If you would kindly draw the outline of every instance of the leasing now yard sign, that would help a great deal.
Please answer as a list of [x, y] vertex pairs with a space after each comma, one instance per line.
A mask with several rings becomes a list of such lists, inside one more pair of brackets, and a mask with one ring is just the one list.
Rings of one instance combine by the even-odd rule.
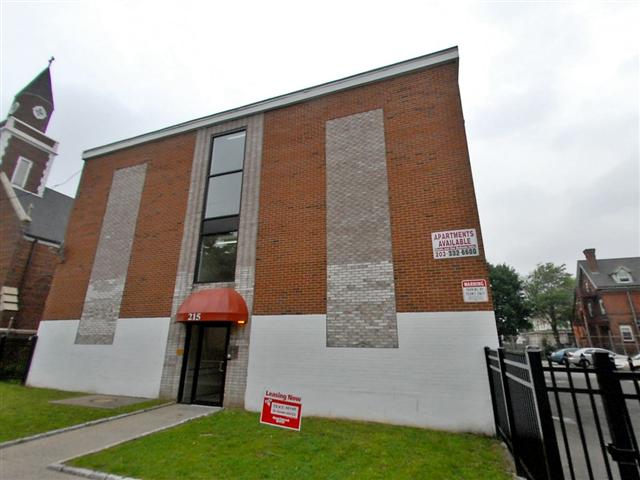
[[261, 423], [299, 431], [301, 427], [301, 416], [302, 406], [301, 397], [288, 393], [274, 392], [267, 389], [264, 396], [260, 420]]

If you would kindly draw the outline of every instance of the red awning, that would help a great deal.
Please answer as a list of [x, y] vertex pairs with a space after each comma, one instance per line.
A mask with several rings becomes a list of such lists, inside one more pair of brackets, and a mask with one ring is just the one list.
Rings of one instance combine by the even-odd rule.
[[196, 292], [187, 297], [178, 309], [177, 316], [177, 322], [199, 322], [222, 321], [232, 321], [243, 325], [248, 319], [248, 311], [247, 306], [242, 296], [234, 290], [230, 288], [216, 288]]

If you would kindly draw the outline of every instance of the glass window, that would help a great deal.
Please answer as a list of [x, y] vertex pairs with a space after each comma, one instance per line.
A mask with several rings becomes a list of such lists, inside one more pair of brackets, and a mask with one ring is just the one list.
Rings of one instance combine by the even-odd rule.
[[243, 166], [246, 132], [242, 131], [215, 138], [212, 150], [212, 158], [210, 171], [210, 175], [216, 175], [228, 172], [242, 170]]
[[600, 311], [602, 315], [606, 315], [606, 311], [603, 299], [599, 299], [599, 305]]
[[239, 214], [242, 179], [242, 172], [210, 177], [209, 183], [205, 213], [205, 219]]
[[236, 260], [238, 231], [219, 234], [202, 236], [200, 249], [198, 275], [197, 282], [227, 282], [234, 281]]
[[205, 201], [200, 243], [199, 259], [195, 282], [234, 282], [241, 197], [246, 131], [239, 131], [214, 138], [212, 143], [207, 193]]
[[620, 283], [631, 283], [633, 279], [628, 271], [622, 267], [621, 267], [613, 274], [613, 278], [615, 282]]
[[32, 166], [32, 162], [22, 157], [19, 157], [15, 168], [13, 174], [11, 182], [12, 184], [22, 188], [26, 185], [29, 173]]
[[626, 325], [622, 325], [621, 327], [620, 325], [620, 331], [623, 341], [627, 342], [631, 342], [634, 341], [632, 330], [631, 326]]

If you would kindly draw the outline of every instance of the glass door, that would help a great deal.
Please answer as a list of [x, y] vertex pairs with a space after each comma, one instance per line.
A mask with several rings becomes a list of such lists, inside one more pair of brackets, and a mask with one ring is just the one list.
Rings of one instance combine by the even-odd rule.
[[223, 402], [224, 387], [226, 368], [229, 325], [204, 326], [188, 324], [187, 329], [187, 335], [185, 345], [185, 360], [183, 366], [179, 396], [179, 400], [184, 403], [192, 403], [217, 406], [222, 406]]

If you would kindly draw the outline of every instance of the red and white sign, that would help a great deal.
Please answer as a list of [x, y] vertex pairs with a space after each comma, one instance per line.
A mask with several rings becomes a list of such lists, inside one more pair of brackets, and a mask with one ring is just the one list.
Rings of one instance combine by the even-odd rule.
[[463, 229], [459, 230], [436, 232], [432, 232], [432, 246], [434, 259], [439, 259], [456, 258], [479, 255], [478, 242], [475, 229]]
[[291, 429], [300, 431], [301, 426], [301, 416], [302, 406], [301, 397], [294, 395], [266, 390], [261, 413], [260, 423], [267, 424], [283, 428]]
[[488, 285], [486, 279], [477, 279], [473, 280], [462, 280], [463, 298], [465, 303], [469, 303], [488, 302]]

